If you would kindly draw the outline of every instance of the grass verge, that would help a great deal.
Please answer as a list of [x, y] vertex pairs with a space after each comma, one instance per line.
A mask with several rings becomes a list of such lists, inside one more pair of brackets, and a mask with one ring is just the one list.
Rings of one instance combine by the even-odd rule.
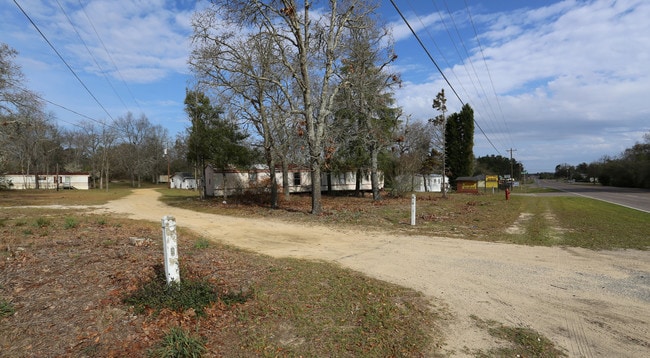
[[482, 358], [495, 357], [531, 357], [546, 358], [565, 357], [567, 356], [563, 351], [559, 349], [549, 340], [532, 329], [520, 327], [510, 327], [491, 320], [486, 321], [474, 316], [470, 317], [476, 321], [478, 327], [485, 328], [491, 336], [497, 339], [507, 342], [506, 346], [491, 349], [487, 351], [480, 351], [470, 352], [473, 356]]
[[244, 217], [276, 219], [294, 223], [301, 222], [363, 230], [381, 230], [406, 235], [441, 236], [476, 240], [546, 246], [571, 246], [592, 249], [634, 249], [647, 250], [650, 246], [650, 238], [647, 234], [647, 229], [650, 225], [650, 215], [639, 211], [585, 198], [560, 196], [514, 195], [506, 202], [501, 193], [472, 195], [451, 193], [446, 200], [437, 193], [417, 193], [416, 226], [410, 226], [410, 198], [395, 198], [387, 197], [375, 203], [368, 198], [323, 196], [322, 201], [325, 212], [318, 216], [310, 215], [310, 196], [294, 195], [288, 200], [280, 199], [280, 209], [272, 210], [255, 200], [233, 197], [224, 205], [221, 198], [199, 199], [193, 191], [162, 190], [162, 200], [170, 205], [203, 212]]

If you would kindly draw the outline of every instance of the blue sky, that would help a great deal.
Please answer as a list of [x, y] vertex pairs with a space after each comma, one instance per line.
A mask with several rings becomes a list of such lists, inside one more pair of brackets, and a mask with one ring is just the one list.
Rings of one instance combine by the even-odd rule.
[[[402, 74], [403, 86], [395, 93], [398, 103], [412, 120], [425, 120], [436, 115], [431, 107], [432, 99], [444, 87], [450, 111], [459, 111], [462, 102], [472, 105], [478, 125], [475, 135], [475, 155], [510, 155], [508, 149], [516, 149], [513, 155], [530, 172], [553, 171], [557, 164], [595, 161], [606, 155], [616, 155], [640, 141], [650, 128], [650, 2], [644, 0], [590, 1], [394, 0], [452, 85], [448, 85], [388, 0], [382, 0], [381, 14], [392, 29], [398, 58], [393, 68]], [[98, 120], [116, 119], [130, 111], [136, 115], [144, 113], [151, 122], [167, 128], [172, 136], [189, 126], [183, 108], [185, 88], [193, 83], [186, 61], [190, 50], [191, 18], [194, 9], [206, 5], [201, 1], [30, 0], [17, 1], [102, 105], [95, 101], [41, 36], [12, 0], [0, 3], [0, 40], [20, 52], [16, 60], [29, 82], [25, 85], [49, 101]], [[55, 113], [61, 126], [69, 126], [88, 119], [48, 103], [47, 109]]]

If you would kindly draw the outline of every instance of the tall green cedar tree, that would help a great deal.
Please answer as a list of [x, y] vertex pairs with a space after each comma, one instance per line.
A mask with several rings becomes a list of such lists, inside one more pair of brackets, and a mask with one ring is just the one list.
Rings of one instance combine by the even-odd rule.
[[473, 175], [474, 163], [473, 145], [474, 131], [474, 118], [473, 109], [466, 103], [459, 113], [452, 113], [447, 119], [445, 134], [445, 146], [447, 167], [449, 171], [450, 183], [455, 189], [456, 185], [456, 178], [464, 176], [469, 176]]

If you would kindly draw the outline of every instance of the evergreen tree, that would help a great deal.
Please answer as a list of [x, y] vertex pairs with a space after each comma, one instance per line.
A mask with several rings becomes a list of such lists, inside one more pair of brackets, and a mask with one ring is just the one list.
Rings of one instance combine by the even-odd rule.
[[[208, 97], [203, 92], [187, 90], [185, 102], [186, 111], [190, 118], [192, 125], [188, 130], [188, 146], [187, 159], [195, 164], [198, 170], [203, 171], [208, 163], [221, 170], [224, 176], [224, 187], [226, 169], [231, 166], [249, 165], [254, 153], [243, 142], [248, 136], [239, 130], [236, 124], [221, 118], [222, 111], [217, 107], [212, 106]], [[228, 194], [224, 189], [224, 200]]]
[[455, 187], [455, 181], [457, 177], [473, 175], [474, 163], [473, 145], [474, 129], [474, 124], [473, 109], [466, 103], [459, 113], [453, 113], [447, 119], [445, 137], [445, 148], [450, 180], [453, 187]]
[[379, 200], [378, 169], [378, 154], [392, 143], [392, 134], [398, 123], [400, 109], [393, 106], [395, 101], [389, 89], [400, 82], [399, 75], [387, 72], [387, 65], [397, 58], [390, 46], [382, 47], [382, 40], [386, 34], [371, 19], [367, 19], [365, 26], [351, 28], [347, 40], [346, 58], [342, 60], [343, 65], [341, 69], [344, 84], [336, 97], [335, 130], [339, 147], [338, 160], [333, 161], [342, 171], [355, 170], [357, 174], [356, 188], [358, 193], [363, 170], [370, 171], [372, 184], [373, 200]]

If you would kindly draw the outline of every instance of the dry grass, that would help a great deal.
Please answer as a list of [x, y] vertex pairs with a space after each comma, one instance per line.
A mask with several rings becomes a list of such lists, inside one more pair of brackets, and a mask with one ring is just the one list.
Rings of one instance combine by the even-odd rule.
[[[156, 271], [162, 260], [159, 224], [104, 216], [84, 215], [78, 211], [12, 207], [0, 209], [0, 348], [3, 356], [146, 356], [155, 349], [158, 353], [173, 332], [188, 332], [192, 335], [175, 337], [181, 341], [204, 345], [208, 356], [271, 356], [275, 357], [326, 356], [354, 357], [363, 356], [394, 356], [409, 357], [434, 356], [443, 339], [432, 332], [437, 323], [429, 300], [415, 291], [375, 280], [333, 264], [287, 259], [275, 259], [210, 242], [183, 230], [179, 231], [179, 249], [181, 260], [181, 280], [207, 282], [215, 288], [218, 297], [202, 309], [171, 309], [149, 306], [147, 299], [138, 310], [125, 302], [134, 292], [138, 292], [156, 277]], [[129, 237], [147, 238], [142, 246], [131, 245]]]

